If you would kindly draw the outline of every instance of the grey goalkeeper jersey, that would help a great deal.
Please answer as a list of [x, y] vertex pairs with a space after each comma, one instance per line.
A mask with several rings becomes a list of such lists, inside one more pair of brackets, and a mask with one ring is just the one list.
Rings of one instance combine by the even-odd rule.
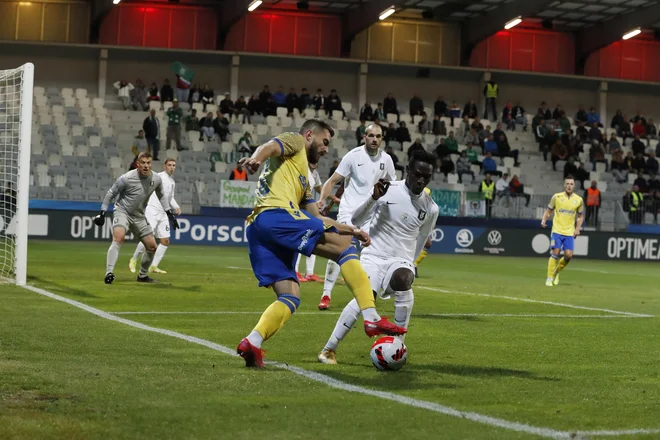
[[162, 181], [160, 176], [152, 171], [150, 176], [144, 177], [140, 175], [138, 170], [136, 169], [128, 172], [118, 178], [106, 195], [102, 203], [102, 210], [107, 211], [109, 204], [115, 199], [115, 210], [119, 211], [131, 216], [144, 216], [144, 210], [148, 203], [151, 194], [155, 192], [159, 199], [165, 211], [170, 209], [169, 202], [163, 190]]

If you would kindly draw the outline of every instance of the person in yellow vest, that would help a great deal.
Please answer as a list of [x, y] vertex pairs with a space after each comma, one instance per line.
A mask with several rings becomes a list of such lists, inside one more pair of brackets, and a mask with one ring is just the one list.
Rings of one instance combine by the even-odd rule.
[[488, 112], [489, 106], [492, 111], [493, 116], [495, 121], [496, 119], [497, 121], [496, 103], [499, 92], [498, 84], [491, 80], [487, 81], [484, 87], [483, 93], [486, 99], [485, 106], [484, 115], [483, 119], [488, 121]]
[[643, 215], [644, 209], [644, 197], [640, 190], [638, 185], [634, 185], [631, 193], [630, 194], [629, 214], [630, 224], [642, 224]]
[[241, 163], [239, 162], [236, 167], [230, 174], [229, 180], [239, 180], [246, 181], [248, 180], [246, 171], [243, 169]]
[[[424, 247], [418, 256], [414, 263], [415, 267], [415, 277], [418, 278], [418, 271], [417, 269], [418, 267], [427, 255], [432, 245], [431, 236], [429, 236], [424, 246]], [[431, 196], [431, 190], [428, 188], [424, 188], [424, 192], [430, 196]]]
[[491, 217], [492, 208], [492, 204], [494, 199], [495, 185], [491, 178], [491, 176], [488, 172], [485, 176], [485, 180], [481, 182], [478, 188], [478, 192], [483, 192], [486, 205], [486, 217], [489, 218]]
[[[591, 181], [591, 187], [585, 191], [584, 200], [586, 200], [586, 224], [590, 226], [598, 226], [598, 214], [601, 203], [601, 195], [600, 191], [597, 187], [597, 181]], [[593, 224], [590, 222], [593, 218]]]

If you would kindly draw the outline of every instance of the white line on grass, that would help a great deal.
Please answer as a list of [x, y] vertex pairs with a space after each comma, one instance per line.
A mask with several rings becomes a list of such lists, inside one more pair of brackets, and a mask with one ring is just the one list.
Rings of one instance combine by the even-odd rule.
[[485, 297], [502, 299], [548, 305], [584, 310], [597, 311], [620, 315], [650, 318], [655, 316], [653, 315], [635, 313], [608, 309], [574, 305], [570, 304], [524, 298], [478, 293], [455, 291], [431, 287], [425, 286], [416, 286], [416, 287], [438, 292], [463, 295]]
[[[560, 314], [499, 314], [477, 313], [423, 313], [411, 315], [415, 317], [499, 317], [522, 318], [534, 318], [579, 319], [628, 319], [651, 318], [653, 316], [619, 315], [582, 315]], [[107, 312], [113, 315], [260, 315], [264, 311], [120, 311], [118, 312]], [[340, 314], [339, 312], [296, 312], [296, 315], [323, 315], [336, 316]]]
[[[660, 429], [647, 429], [588, 431], [577, 432], [561, 431], [543, 427], [538, 427], [488, 416], [473, 412], [466, 412], [435, 403], [417, 399], [388, 392], [375, 390], [347, 383], [319, 373], [273, 361], [267, 361], [267, 364], [296, 374], [337, 389], [375, 397], [414, 407], [428, 410], [446, 415], [500, 428], [537, 435], [545, 438], [566, 439], [574, 438], [578, 435], [605, 436], [651, 434], [660, 433]], [[233, 349], [207, 340], [169, 330], [153, 327], [113, 315], [79, 302], [52, 293], [43, 289], [32, 286], [23, 286], [27, 289], [39, 294], [68, 304], [93, 314], [99, 317], [127, 325], [139, 329], [172, 337], [207, 347], [222, 353], [235, 357], [237, 356]]]

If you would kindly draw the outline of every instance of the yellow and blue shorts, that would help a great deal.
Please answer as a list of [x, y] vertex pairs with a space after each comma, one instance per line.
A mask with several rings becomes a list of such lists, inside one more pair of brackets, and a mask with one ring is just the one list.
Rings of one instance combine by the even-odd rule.
[[571, 236], [562, 235], [554, 232], [551, 235], [551, 249], [559, 249], [563, 251], [567, 250], [574, 251], [574, 238], [571, 234]]

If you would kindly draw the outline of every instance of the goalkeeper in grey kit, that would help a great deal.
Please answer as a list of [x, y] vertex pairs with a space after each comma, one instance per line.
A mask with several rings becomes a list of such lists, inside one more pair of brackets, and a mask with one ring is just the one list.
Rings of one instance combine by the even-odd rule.
[[107, 209], [110, 203], [115, 199], [115, 206], [113, 220], [113, 240], [107, 254], [106, 274], [104, 280], [106, 284], [111, 284], [115, 280], [114, 269], [119, 255], [119, 251], [128, 231], [132, 232], [144, 245], [147, 253], [143, 256], [137, 281], [150, 283], [156, 281], [147, 276], [157, 246], [152, 228], [145, 217], [145, 209], [152, 193], [155, 191], [166, 213], [172, 227], [177, 230], [179, 226], [174, 215], [171, 211], [168, 200], [163, 190], [161, 177], [156, 173], [152, 173], [152, 156], [148, 153], [140, 153], [137, 159], [137, 168], [119, 177], [104, 198], [100, 212], [94, 219], [94, 223], [99, 226], [103, 226]]

